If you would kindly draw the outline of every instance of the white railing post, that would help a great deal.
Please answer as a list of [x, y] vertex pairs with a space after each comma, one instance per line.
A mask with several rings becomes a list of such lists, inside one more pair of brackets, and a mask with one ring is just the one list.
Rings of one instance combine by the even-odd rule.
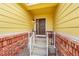
[[33, 31], [33, 43], [35, 43], [35, 33]]
[[48, 32], [46, 32], [46, 36], [47, 44], [47, 57], [48, 55]]
[[28, 40], [29, 44], [28, 42], [28, 47], [30, 51], [30, 57], [31, 55], [31, 44], [30, 33], [28, 31]]
[[55, 31], [54, 33], [54, 49], [55, 47]]
[[34, 41], [35, 37], [35, 33], [33, 31], [31, 37], [29, 33], [28, 35], [29, 41], [30, 51], [30, 55], [31, 57], [32, 48], [32, 44], [35, 43], [35, 39]]

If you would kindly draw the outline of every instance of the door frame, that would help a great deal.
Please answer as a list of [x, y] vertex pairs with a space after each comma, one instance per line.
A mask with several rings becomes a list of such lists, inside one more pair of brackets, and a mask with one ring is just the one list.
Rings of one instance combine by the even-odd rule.
[[[44, 19], [45, 19], [45, 34], [43, 35], [46, 35], [46, 18], [36, 18], [35, 20], [35, 30], [36, 30], [36, 25], [37, 27], [36, 22], [36, 20], [39, 19], [39, 20]], [[42, 35], [40, 34], [35, 34], [38, 35]], [[35, 32], [36, 32], [36, 31], [35, 31]]]

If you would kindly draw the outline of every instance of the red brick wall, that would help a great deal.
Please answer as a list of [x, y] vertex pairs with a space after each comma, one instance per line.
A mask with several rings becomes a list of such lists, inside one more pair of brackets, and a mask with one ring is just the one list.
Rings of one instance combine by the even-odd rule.
[[23, 48], [27, 46], [28, 42], [28, 33], [21, 33], [23, 34], [18, 34], [4, 37], [0, 37], [0, 56], [13, 56], [17, 54], [22, 51]]
[[75, 41], [74, 40], [62, 35], [58, 34], [56, 34], [56, 47], [60, 55], [67, 56], [79, 56], [79, 42]]

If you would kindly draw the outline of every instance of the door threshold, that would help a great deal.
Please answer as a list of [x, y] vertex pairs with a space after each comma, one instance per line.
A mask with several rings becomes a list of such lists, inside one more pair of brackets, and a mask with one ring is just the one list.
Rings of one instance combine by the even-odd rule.
[[47, 36], [45, 35], [37, 35], [36, 33], [36, 36]]
[[36, 35], [36, 37], [41, 38], [46, 38], [46, 35]]

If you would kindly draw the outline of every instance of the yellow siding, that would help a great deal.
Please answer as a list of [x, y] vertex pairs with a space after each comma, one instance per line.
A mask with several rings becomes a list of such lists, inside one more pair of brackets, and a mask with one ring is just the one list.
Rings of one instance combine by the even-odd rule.
[[14, 4], [10, 3], [12, 4], [0, 4], [0, 32], [13, 32], [26, 31], [31, 31], [32, 29], [32, 19], [28, 11], [25, 11], [25, 10], [21, 8], [19, 4]]
[[68, 3], [64, 3], [66, 4], [59, 4], [58, 8], [57, 8], [55, 21], [56, 23], [55, 22], [55, 27], [57, 32], [63, 32], [74, 35], [79, 35], [79, 31], [78, 33], [79, 29], [79, 4], [73, 3], [75, 4]]

